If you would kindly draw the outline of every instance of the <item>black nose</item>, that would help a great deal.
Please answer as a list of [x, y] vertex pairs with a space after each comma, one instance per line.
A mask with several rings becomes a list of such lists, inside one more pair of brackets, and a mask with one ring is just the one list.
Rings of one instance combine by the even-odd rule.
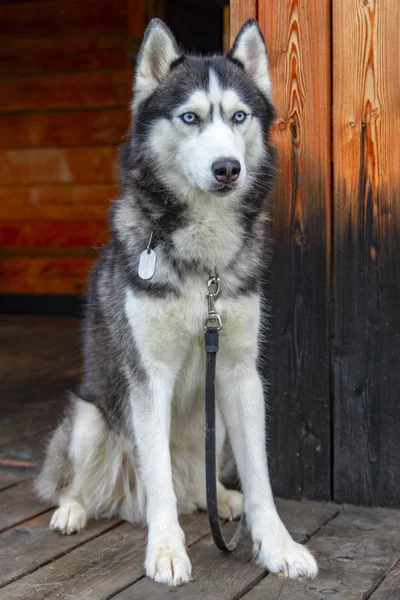
[[231, 158], [223, 158], [218, 160], [214, 161], [211, 168], [214, 176], [217, 181], [223, 183], [228, 183], [233, 182], [237, 180], [239, 176], [241, 168], [239, 161]]

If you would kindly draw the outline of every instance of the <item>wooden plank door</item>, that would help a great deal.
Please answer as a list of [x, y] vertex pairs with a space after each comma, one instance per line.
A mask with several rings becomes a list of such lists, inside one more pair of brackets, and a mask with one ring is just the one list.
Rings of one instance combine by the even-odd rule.
[[273, 98], [278, 114], [273, 133], [279, 156], [276, 190], [270, 202], [275, 240], [273, 264], [267, 294], [271, 302], [269, 357], [265, 365], [265, 378], [270, 382], [268, 423], [272, 481], [276, 494], [293, 497], [330, 498], [331, 491], [330, 470], [331, 453], [330, 432], [329, 314], [330, 292], [330, 205], [331, 199], [330, 110], [330, 0], [287, 0], [258, 0], [258, 19], [268, 47], [273, 85]]
[[398, 0], [356, 0], [343, 2], [333, 1], [333, 94], [335, 242], [335, 320], [334, 499], [338, 501], [389, 506], [400, 506], [399, 465], [400, 461], [400, 152], [397, 136], [400, 129], [400, 51], [399, 47], [400, 13]]

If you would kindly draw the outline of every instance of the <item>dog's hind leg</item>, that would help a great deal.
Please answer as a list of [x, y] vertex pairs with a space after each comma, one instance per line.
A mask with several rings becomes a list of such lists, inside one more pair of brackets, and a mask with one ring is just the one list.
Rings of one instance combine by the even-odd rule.
[[[56, 503], [60, 506], [54, 513], [50, 524], [51, 528], [63, 534], [71, 534], [84, 528], [89, 517], [96, 517], [102, 514], [116, 512], [120, 497], [115, 497], [117, 487], [116, 482], [120, 469], [107, 469], [105, 458], [105, 451], [109, 437], [109, 433], [99, 410], [94, 405], [77, 398], [74, 402], [73, 407], [55, 433], [49, 445], [44, 466], [36, 484], [37, 491], [43, 499]], [[115, 464], [119, 463], [119, 454], [115, 451], [116, 443], [110, 446], [115, 454]]]
[[69, 534], [84, 528], [86, 524], [86, 512], [79, 498], [71, 496], [71, 490], [74, 486], [75, 474], [74, 465], [70, 455], [71, 438], [75, 419], [76, 407], [76, 402], [74, 398], [62, 422], [55, 431], [48, 446], [44, 464], [38, 478], [35, 483], [35, 487], [38, 494], [44, 501], [59, 505], [59, 508], [55, 511], [51, 520], [50, 527], [60, 533]]
[[79, 531], [85, 527], [87, 522], [87, 514], [85, 509], [79, 500], [69, 496], [61, 496], [59, 502], [60, 506], [53, 514], [50, 524], [50, 528], [60, 533], [68, 535]]

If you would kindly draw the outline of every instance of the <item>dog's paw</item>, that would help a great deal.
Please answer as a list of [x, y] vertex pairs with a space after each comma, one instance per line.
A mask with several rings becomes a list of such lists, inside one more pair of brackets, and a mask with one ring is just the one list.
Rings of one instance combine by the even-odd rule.
[[257, 564], [280, 577], [285, 578], [296, 579], [309, 578], [314, 579], [318, 573], [318, 569], [317, 562], [306, 547], [295, 542], [281, 523], [281, 527], [277, 527], [271, 530], [264, 535], [254, 539], [254, 544], [253, 548]]
[[223, 520], [234, 520], [241, 516], [243, 511], [243, 494], [240, 492], [223, 488], [218, 489], [218, 509], [219, 517]]
[[187, 583], [191, 580], [191, 564], [183, 543], [177, 543], [171, 544], [163, 543], [157, 546], [148, 547], [145, 564], [146, 574], [157, 582], [172, 586], [176, 586]]
[[50, 528], [62, 534], [69, 535], [75, 532], [78, 532], [86, 526], [87, 520], [86, 512], [82, 505], [75, 501], [71, 501], [59, 507], [53, 514], [50, 524]]

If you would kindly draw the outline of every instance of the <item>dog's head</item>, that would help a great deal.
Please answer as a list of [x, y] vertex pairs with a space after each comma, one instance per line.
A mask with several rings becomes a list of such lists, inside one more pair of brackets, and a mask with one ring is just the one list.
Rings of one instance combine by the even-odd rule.
[[134, 135], [146, 157], [154, 166], [154, 172], [163, 183], [177, 194], [189, 198], [200, 191], [214, 196], [237, 195], [233, 192], [247, 189], [256, 179], [260, 164], [268, 159], [265, 139], [273, 117], [273, 108], [270, 100], [271, 84], [268, 68], [268, 58], [264, 40], [256, 21], [248, 20], [239, 33], [230, 51], [225, 56], [203, 57], [182, 54], [172, 34], [162, 21], [154, 19], [147, 29], [137, 63], [134, 87], [133, 113]]

